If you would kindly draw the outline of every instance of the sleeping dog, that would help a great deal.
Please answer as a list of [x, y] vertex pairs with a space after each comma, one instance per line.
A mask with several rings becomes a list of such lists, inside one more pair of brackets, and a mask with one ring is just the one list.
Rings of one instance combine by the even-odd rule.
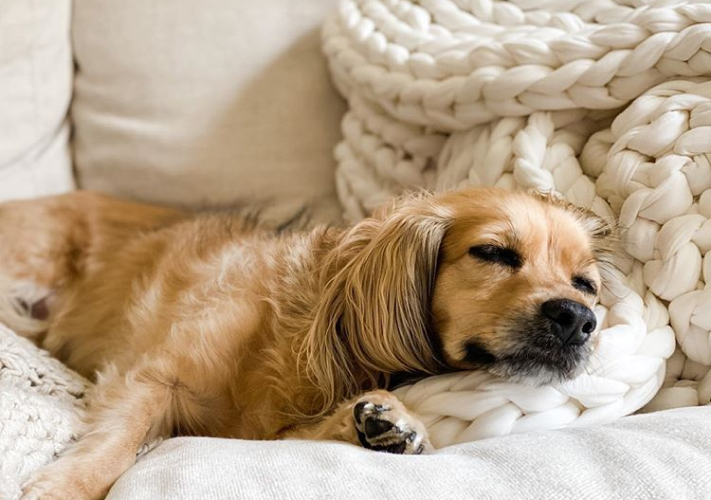
[[[10, 295], [14, 284], [29, 284], [41, 293], [31, 301], [14, 296], [16, 308], [0, 308], [0, 320], [37, 342], [78, 372], [94, 380], [83, 436], [52, 464], [37, 472], [24, 487], [24, 499], [90, 500], [103, 498], [116, 479], [134, 462], [137, 449], [148, 440], [177, 434], [258, 439], [294, 438], [344, 441], [375, 450], [414, 455], [430, 448], [425, 426], [387, 389], [396, 373], [435, 374], [453, 370], [484, 369], [505, 377], [544, 384], [572, 378], [583, 369], [591, 352], [596, 322], [592, 309], [601, 286], [601, 265], [610, 253], [610, 226], [591, 213], [547, 196], [472, 188], [435, 195], [410, 195], [350, 228], [319, 228], [307, 233], [273, 234], [228, 213], [189, 214], [166, 208], [131, 203], [87, 192], [0, 205], [0, 273], [10, 285], [3, 293]], [[16, 313], [22, 308], [34, 314], [34, 321]]]

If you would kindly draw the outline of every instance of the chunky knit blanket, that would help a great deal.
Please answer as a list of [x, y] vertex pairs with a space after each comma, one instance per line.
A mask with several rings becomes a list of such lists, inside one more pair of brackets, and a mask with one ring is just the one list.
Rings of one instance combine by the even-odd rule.
[[531, 388], [498, 380], [483, 372], [463, 373], [428, 379], [399, 391], [405, 402], [428, 421], [436, 446], [527, 430], [605, 422], [645, 407], [649, 410], [708, 403], [711, 398], [711, 288], [706, 285], [711, 276], [711, 190], [711, 83], [704, 83], [711, 73], [711, 4], [706, 0], [342, 0], [338, 12], [324, 24], [323, 43], [336, 84], [351, 108], [343, 120], [344, 141], [336, 148], [338, 192], [348, 218], [356, 222], [381, 203], [406, 190], [421, 188], [436, 190], [472, 185], [553, 191], [604, 216], [618, 216], [629, 260], [623, 265], [624, 278], [611, 281], [598, 309], [601, 344], [585, 376], [554, 387]]

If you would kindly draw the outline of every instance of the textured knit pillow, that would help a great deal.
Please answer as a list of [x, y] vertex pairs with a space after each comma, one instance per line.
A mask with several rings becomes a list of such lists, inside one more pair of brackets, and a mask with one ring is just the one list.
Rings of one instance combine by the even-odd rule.
[[14, 500], [20, 497], [20, 485], [33, 471], [49, 462], [76, 437], [81, 425], [80, 417], [85, 404], [82, 398], [89, 387], [89, 382], [60, 363], [26, 339], [21, 338], [0, 324], [0, 500]]

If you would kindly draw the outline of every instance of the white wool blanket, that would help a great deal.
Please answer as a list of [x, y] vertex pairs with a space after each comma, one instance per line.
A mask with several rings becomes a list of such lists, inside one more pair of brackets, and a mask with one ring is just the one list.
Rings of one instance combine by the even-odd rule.
[[706, 206], [711, 202], [711, 140], [709, 88], [702, 77], [711, 75], [711, 3], [706, 1], [518, 0], [341, 0], [339, 11], [324, 25], [323, 38], [334, 80], [351, 107], [343, 121], [344, 140], [337, 148], [337, 187], [347, 217], [355, 222], [392, 197], [412, 188], [440, 190], [469, 185], [557, 191], [560, 195], [605, 217], [618, 216], [629, 257], [623, 266], [624, 278], [610, 281], [597, 312], [601, 320], [600, 347], [585, 374], [570, 383], [538, 389], [512, 384], [478, 372], [435, 377], [400, 390], [401, 397], [429, 423], [435, 445], [443, 445], [526, 430], [606, 422], [642, 408], [657, 409], [708, 403], [711, 398], [711, 324], [706, 279], [711, 270]]

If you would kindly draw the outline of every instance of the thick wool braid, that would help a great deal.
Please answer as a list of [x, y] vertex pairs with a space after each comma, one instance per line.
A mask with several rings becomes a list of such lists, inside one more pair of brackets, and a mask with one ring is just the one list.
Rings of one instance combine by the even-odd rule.
[[435, 127], [445, 131], [459, 130], [503, 116], [525, 116], [536, 110], [589, 109], [613, 109], [622, 106], [652, 86], [672, 76], [696, 76], [708, 74], [701, 41], [711, 28], [711, 6], [703, 2], [682, 0], [659, 7], [644, 5], [634, 8], [612, 1], [559, 2], [545, 9], [526, 9], [526, 2], [430, 0], [417, 3], [397, 0], [348, 0], [341, 2], [339, 13], [326, 24], [324, 48], [331, 62], [340, 88], [363, 95], [402, 121]]

